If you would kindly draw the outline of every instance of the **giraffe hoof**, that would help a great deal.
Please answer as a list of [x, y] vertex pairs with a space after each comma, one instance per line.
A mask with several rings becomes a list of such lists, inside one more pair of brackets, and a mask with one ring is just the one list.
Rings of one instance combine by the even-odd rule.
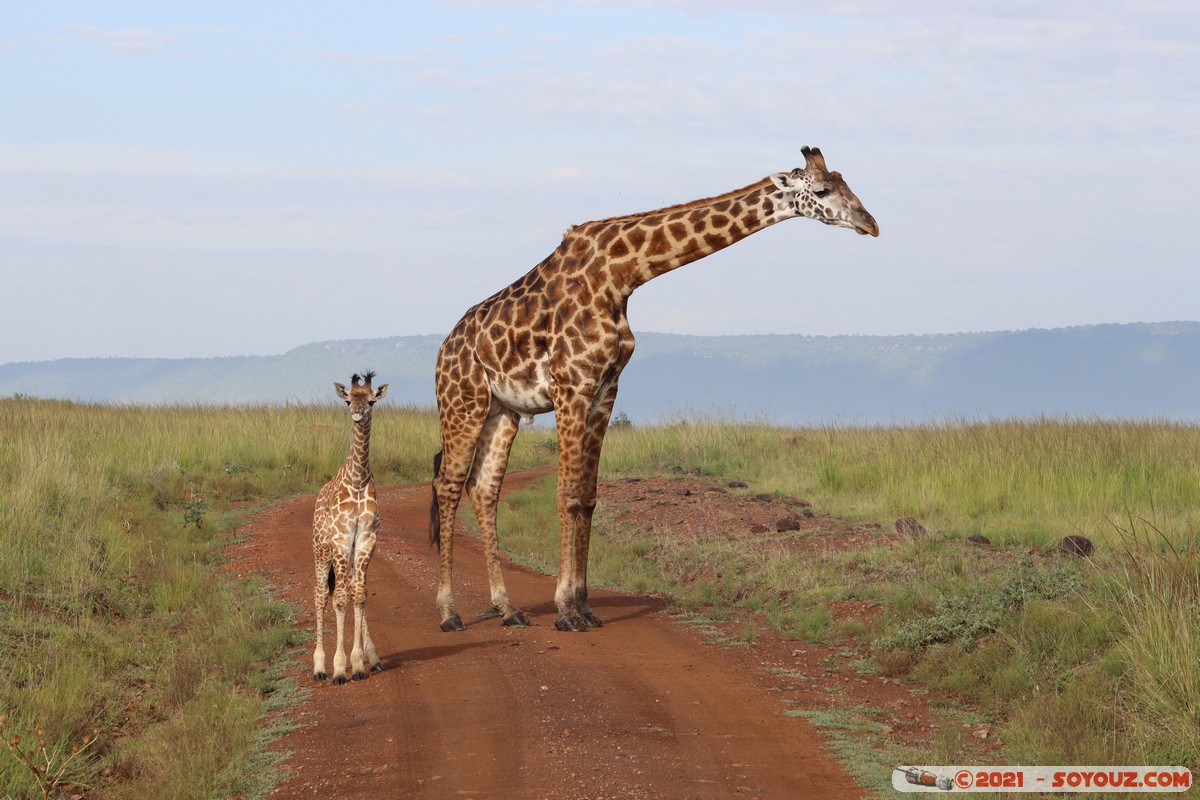
[[315, 672], [313, 675], [313, 679], [317, 681], [323, 681], [329, 676], [324, 672]]
[[466, 627], [459, 616], [456, 615], [443, 621], [440, 625], [440, 629], [445, 632], [463, 631]]
[[593, 612], [587, 612], [582, 615], [583, 621], [587, 627], [597, 628], [602, 627], [603, 623]]
[[517, 611], [505, 618], [502, 623], [502, 626], [509, 627], [530, 627], [530, 621], [522, 611]]
[[384, 665], [380, 662], [374, 663], [371, 668], [371, 671], [380, 672], [384, 670]]
[[571, 632], [582, 632], [586, 631], [587, 627], [580, 618], [565, 617], [561, 617], [555, 621], [555, 628], [560, 631]]
[[364, 672], [354, 672], [352, 676], [353, 680], [358, 681], [364, 680], [367, 678], [367, 674]]
[[342, 685], [347, 683], [349, 681], [345, 675], [338, 675], [333, 678], [332, 683], [334, 685]]

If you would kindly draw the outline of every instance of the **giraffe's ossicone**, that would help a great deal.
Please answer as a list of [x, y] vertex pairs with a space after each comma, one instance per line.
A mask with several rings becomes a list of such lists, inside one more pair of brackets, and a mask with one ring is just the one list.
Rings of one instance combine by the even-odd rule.
[[587, 222], [568, 229], [556, 251], [518, 280], [467, 311], [441, 345], [435, 374], [442, 449], [435, 461], [430, 532], [441, 553], [437, 603], [445, 631], [464, 629], [452, 592], [453, 529], [458, 506], [464, 490], [473, 506], [482, 537], [493, 605], [501, 612], [505, 625], [529, 623], [524, 613], [509, 600], [501, 572], [496, 527], [496, 506], [512, 443], [521, 419], [554, 410], [558, 440], [558, 512], [561, 531], [559, 570], [555, 599], [559, 614], [555, 624], [559, 630], [580, 631], [602, 624], [588, 604], [587, 561], [601, 447], [617, 393], [619, 375], [633, 354], [634, 340], [626, 314], [627, 300], [638, 285], [731, 245], [764, 228], [792, 217], [804, 217], [878, 237], [878, 225], [838, 173], [828, 171], [820, 149], [803, 147], [805, 167], [771, 175], [747, 187], [718, 196], [653, 211]]
[[347, 604], [352, 602], [354, 614], [353, 637], [350, 654], [351, 675], [356, 680], [367, 678], [367, 661], [372, 670], [382, 670], [383, 666], [369, 633], [365, 613], [367, 571], [376, 543], [380, 516], [369, 456], [372, 406], [387, 394], [388, 383], [372, 390], [373, 371], [353, 374], [350, 388], [334, 382], [335, 393], [349, 406], [352, 428], [350, 451], [345, 461], [317, 496], [314, 509], [313, 542], [315, 569], [315, 637], [313, 678], [320, 681], [327, 677], [323, 622], [325, 608], [332, 593], [336, 623], [336, 648], [333, 663], [333, 684], [347, 683], [347, 661], [344, 643], [344, 620]]

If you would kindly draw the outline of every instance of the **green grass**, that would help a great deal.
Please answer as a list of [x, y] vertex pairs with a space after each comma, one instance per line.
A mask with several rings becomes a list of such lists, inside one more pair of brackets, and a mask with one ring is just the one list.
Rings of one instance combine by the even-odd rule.
[[[726, 619], [724, 641], [731, 646], [753, 643], [764, 631], [869, 655], [878, 672], [925, 683], [931, 694], [977, 710], [1007, 742], [1003, 757], [1029, 763], [1200, 763], [1200, 427], [1175, 424], [1041, 419], [1025, 422], [963, 422], [908, 427], [787, 429], [717, 420], [695, 420], [653, 427], [619, 425], [608, 436], [601, 470], [606, 476], [664, 474], [676, 466], [750, 483], [753, 491], [805, 497], [820, 511], [889, 527], [896, 517], [916, 516], [930, 531], [928, 538], [852, 551], [797, 554], [783, 542], [731, 533], [684, 540], [626, 527], [602, 504], [597, 511], [590, 572], [593, 583], [668, 595], [701, 627]], [[341, 406], [146, 407], [76, 404], [17, 397], [0, 400], [0, 661], [7, 669], [0, 691], [3, 738], [40, 739], [57, 766], [96, 729], [98, 739], [68, 763], [54, 792], [87, 785], [109, 798], [258, 796], [274, 767], [264, 740], [269, 712], [297, 691], [281, 677], [280, 665], [300, 652], [289, 609], [273, 600], [265, 586], [220, 569], [228, 535], [256, 509], [283, 496], [314, 492], [344, 459], [350, 431]], [[428, 481], [438, 436], [432, 410], [377, 408], [371, 451], [376, 480], [382, 484]], [[553, 477], [505, 502], [500, 519], [501, 543], [518, 557], [550, 572], [557, 570], [557, 521]], [[510, 468], [554, 463], [555, 435], [542, 424], [519, 435]], [[35, 779], [19, 759], [0, 750], [0, 797], [42, 796]], [[1041, 552], [1066, 534], [1086, 534], [1098, 547], [1090, 561]], [[860, 601], [878, 610], [868, 619], [835, 623], [829, 607], [834, 601]], [[970, 533], [986, 534], [998, 547], [976, 549], [962, 543]], [[936, 743], [940, 762], [952, 763], [957, 737]]]
[[1042, 419], [1030, 421], [968, 422], [899, 427], [783, 429], [767, 425], [700, 420], [659, 427], [621, 428], [606, 439], [602, 469], [607, 474], [666, 470], [675, 465], [699, 468], [706, 474], [735, 477], [753, 482], [757, 490], [805, 497], [831, 513], [876, 519], [914, 516], [932, 529], [983, 533], [999, 543], [1043, 544], [1072, 532], [1109, 538], [1111, 516], [1129, 512], [1142, 516], [1159, 509], [1196, 527], [1200, 519], [1200, 482], [1197, 478], [1196, 455], [1200, 450], [1200, 427], [1156, 422], [1115, 422]]

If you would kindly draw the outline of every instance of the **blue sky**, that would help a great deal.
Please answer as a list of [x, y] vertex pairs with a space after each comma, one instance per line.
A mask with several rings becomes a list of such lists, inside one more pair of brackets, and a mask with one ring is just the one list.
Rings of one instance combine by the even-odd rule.
[[642, 287], [629, 303], [634, 332], [864, 334], [932, 333], [1198, 318], [1200, 238], [1200, 11], [1193, 2], [999, 1], [834, 2], [675, 0], [639, 2], [476, 2], [244, 3], [14, 3], [0, 1], [0, 363], [84, 356], [186, 357], [278, 353], [312, 341], [447, 332], [466, 308], [514, 280], [549, 253], [570, 224], [712, 196], [802, 164], [800, 145], [819, 146], [881, 224], [878, 240], [797, 219]]

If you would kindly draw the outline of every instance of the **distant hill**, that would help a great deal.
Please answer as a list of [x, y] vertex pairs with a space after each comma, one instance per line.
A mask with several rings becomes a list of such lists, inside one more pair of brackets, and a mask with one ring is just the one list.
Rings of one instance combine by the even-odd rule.
[[[1200, 423], [1200, 322], [1167, 322], [1004, 332], [901, 336], [805, 336], [799, 335], [699, 336], [639, 333], [634, 357], [622, 377], [617, 410], [642, 423], [702, 413], [737, 418], [759, 417], [786, 424], [887, 424], [956, 418], [985, 419], [1044, 415], [1115, 418], [1157, 418]], [[281, 355], [183, 359], [68, 359], [0, 365], [0, 394], [145, 404], [196, 403], [329, 402], [333, 380], [345, 381], [354, 370], [373, 369], [390, 385], [390, 403], [433, 406], [433, 366], [442, 335], [323, 342], [301, 346]]]

